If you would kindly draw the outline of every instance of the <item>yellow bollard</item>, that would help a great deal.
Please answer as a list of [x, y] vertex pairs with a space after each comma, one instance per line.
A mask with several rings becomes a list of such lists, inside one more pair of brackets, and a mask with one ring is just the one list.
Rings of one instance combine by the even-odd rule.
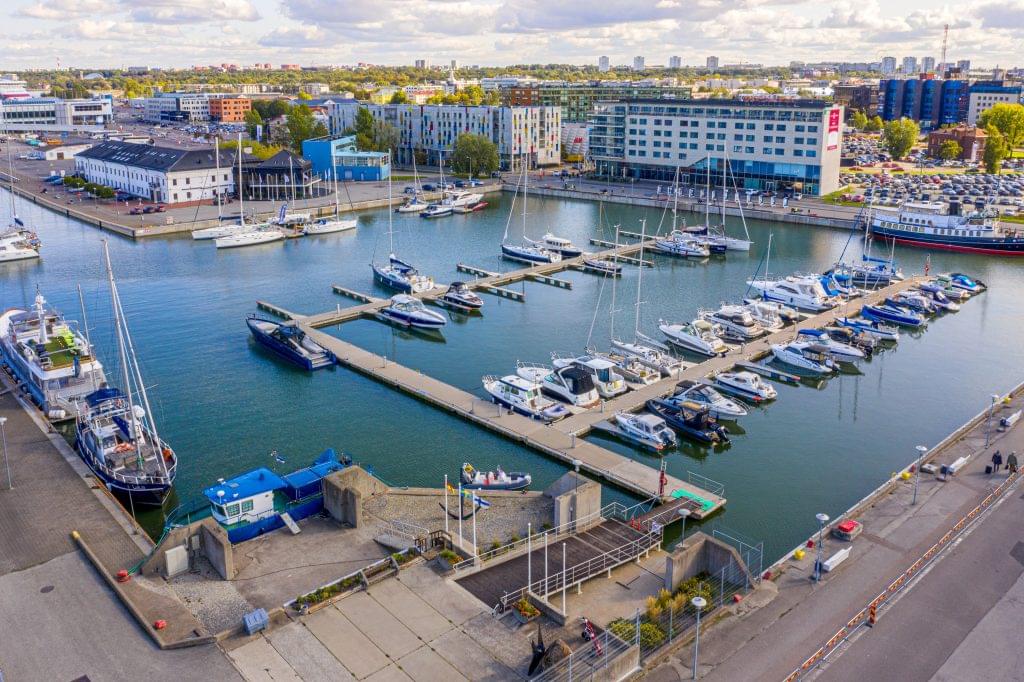
[[794, 553], [794, 559], [798, 560], [802, 560], [805, 556], [805, 551], [802, 549], [797, 549]]
[[909, 471], [904, 471], [900, 474], [900, 478], [905, 481], [910, 479], [911, 475]]

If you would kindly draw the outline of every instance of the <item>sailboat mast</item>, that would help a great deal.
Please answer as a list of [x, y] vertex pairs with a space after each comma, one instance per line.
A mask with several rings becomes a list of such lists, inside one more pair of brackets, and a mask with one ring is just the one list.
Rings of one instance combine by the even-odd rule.
[[238, 179], [237, 188], [239, 199], [240, 223], [244, 228], [245, 223], [244, 200], [242, 164], [242, 141], [241, 132], [238, 133], [236, 152], [238, 163]]
[[[340, 199], [338, 189], [337, 179], [336, 158], [332, 150], [331, 154], [332, 166], [332, 175], [334, 190], [336, 209], [336, 218], [340, 218]], [[391, 207], [389, 206], [389, 212]]]
[[646, 217], [641, 220], [641, 237], [639, 255], [639, 262], [637, 292], [635, 308], [634, 342], [639, 343], [639, 330], [641, 299], [642, 275], [644, 266], [643, 265], [644, 244], [646, 239]]
[[[393, 236], [392, 199], [392, 179], [390, 171], [388, 177], [388, 229], [390, 253], [389, 258], [394, 256]], [[389, 148], [388, 155], [388, 161], [389, 169], [391, 166], [391, 151]]]
[[[616, 308], [617, 277], [613, 277], [610, 310], [610, 337], [613, 341], [615, 338], [614, 327]], [[613, 263], [617, 264], [617, 260], [619, 244], [619, 234], [620, 230], [619, 225], [616, 225], [615, 238], [615, 249], [613, 253]]]
[[711, 158], [710, 153], [707, 156], [706, 190], [705, 188], [705, 228], [709, 227], [710, 197], [710, 188], [711, 166]]
[[[676, 166], [673, 188], [673, 198], [672, 221], [672, 231], [675, 231], [676, 226], [678, 199], [679, 166]], [[659, 233], [660, 231], [660, 225], [659, 227]]]
[[136, 424], [134, 406], [131, 387], [131, 380], [128, 365], [127, 351], [123, 332], [121, 314], [109, 253], [107, 240], [103, 240], [103, 247], [111, 298], [115, 327], [117, 335], [118, 349], [125, 394], [129, 403], [131, 436], [135, 444], [136, 455], [141, 459], [141, 447], [135, 425]]
[[528, 176], [525, 152], [522, 157], [523, 173], [523, 212], [522, 216], [523, 220], [523, 237], [526, 238], [527, 212], [528, 184]]
[[[8, 175], [10, 195], [11, 225], [13, 227], [17, 225], [16, 219], [16, 215], [13, 168], [12, 153], [11, 151], [12, 143], [9, 138], [6, 143], [8, 167]], [[4, 132], [8, 132], [5, 127]]]
[[726, 176], [728, 165], [728, 152], [726, 151], [723, 158], [722, 198], [721, 201], [721, 227], [723, 235], [725, 231], [726, 213], [726, 201], [727, 195]]
[[[222, 213], [221, 194], [218, 190], [216, 179], [213, 187], [216, 193], [218, 214], [218, 225], [222, 217]], [[215, 163], [216, 171], [215, 169], [216, 176], [220, 176], [219, 157], [219, 136], [215, 138]]]
[[[88, 355], [92, 358], [95, 365], [95, 357], [92, 344], [91, 339], [82, 289], [80, 283], [77, 288], [82, 318], [82, 323], [84, 332], [88, 346]], [[95, 370], [90, 373], [94, 391], [97, 387], [96, 382]]]

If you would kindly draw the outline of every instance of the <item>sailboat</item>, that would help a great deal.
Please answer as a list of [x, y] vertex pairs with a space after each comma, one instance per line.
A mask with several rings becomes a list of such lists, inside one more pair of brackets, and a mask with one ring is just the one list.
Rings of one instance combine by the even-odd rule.
[[[745, 234], [746, 239], [741, 239], [728, 236], [725, 231], [726, 219], [726, 213], [725, 209], [728, 192], [728, 188], [726, 184], [727, 175], [731, 172], [731, 167], [728, 160], [728, 153], [726, 152], [723, 171], [722, 186], [723, 197], [722, 198], [721, 225], [715, 238], [729, 250], [742, 251], [749, 251], [752, 243], [750, 239], [749, 233], [743, 212], [742, 203], [738, 200], [739, 213]], [[735, 190], [735, 176], [733, 176], [733, 184]], [[738, 188], [736, 191], [738, 197]]]
[[441, 191], [441, 200], [430, 204], [420, 213], [420, 217], [428, 219], [449, 216], [453, 214], [454, 206], [451, 200], [448, 198], [447, 185], [444, 178], [443, 167], [443, 155], [439, 155], [439, 173], [440, 177], [439, 184]]
[[35, 233], [25, 227], [24, 223], [17, 215], [15, 199], [13, 165], [11, 153], [12, 142], [8, 141], [7, 148], [8, 172], [11, 216], [9, 228], [0, 234], [0, 262], [5, 262], [40, 258], [39, 251], [41, 244]]
[[[638, 271], [637, 296], [635, 306], [635, 320], [633, 341], [629, 342], [618, 339], [612, 334], [611, 343], [613, 347], [635, 358], [642, 364], [661, 373], [665, 376], [669, 376], [675, 371], [681, 369], [684, 365], [683, 361], [670, 354], [666, 346], [646, 336], [640, 332], [640, 314], [642, 303], [641, 297], [643, 266]], [[641, 236], [639, 258], [642, 263], [644, 246], [646, 239], [646, 219], [642, 219], [641, 224]], [[616, 235], [616, 248], [618, 245], [617, 230]]]
[[558, 263], [562, 258], [560, 254], [544, 248], [527, 238], [526, 233], [527, 199], [527, 184], [528, 176], [525, 156], [522, 162], [523, 168], [522, 182], [523, 192], [523, 241], [519, 245], [509, 241], [509, 228], [514, 208], [515, 194], [514, 196], [501, 247], [503, 257], [517, 261], [531, 263]]
[[419, 213], [427, 208], [429, 205], [421, 200], [421, 190], [415, 158], [415, 152], [413, 156], [414, 191], [412, 196], [404, 203], [395, 210], [399, 213]]
[[350, 230], [356, 228], [358, 224], [357, 219], [342, 219], [340, 216], [340, 201], [338, 191], [336, 160], [332, 152], [332, 177], [334, 186], [335, 204], [336, 211], [334, 217], [322, 218], [305, 226], [304, 231], [306, 235], [318, 235], [338, 232]]
[[104, 386], [87, 395], [76, 422], [76, 449], [87, 466], [112, 492], [128, 495], [132, 505], [160, 506], [174, 482], [177, 460], [175, 453], [159, 436], [122, 308], [112, 269], [107, 242], [104, 240], [104, 256], [111, 295], [122, 377], [122, 387]]
[[210, 228], [193, 232], [193, 239], [214, 239], [216, 248], [233, 248], [283, 240], [285, 236], [283, 231], [272, 226], [268, 223], [253, 223], [247, 224], [245, 220], [242, 162], [243, 155], [241, 135], [239, 131], [236, 151], [238, 168], [239, 223], [235, 225]]
[[[435, 285], [433, 278], [419, 273], [414, 266], [396, 257], [394, 249], [392, 212], [388, 211], [389, 260], [386, 265], [371, 264], [375, 281], [386, 287], [405, 293], [421, 293], [432, 290]], [[389, 174], [388, 183], [388, 201], [390, 206], [392, 194], [392, 180]]]

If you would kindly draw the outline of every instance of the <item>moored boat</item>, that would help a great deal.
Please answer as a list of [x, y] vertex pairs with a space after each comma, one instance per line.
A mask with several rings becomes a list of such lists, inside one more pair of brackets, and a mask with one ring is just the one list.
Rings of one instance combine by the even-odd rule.
[[421, 301], [409, 295], [401, 294], [392, 297], [390, 304], [379, 311], [380, 316], [386, 320], [402, 326], [424, 329], [438, 329], [446, 325], [446, 318], [436, 311], [427, 309]]
[[709, 356], [722, 355], [728, 353], [728, 347], [718, 334], [714, 325], [704, 319], [697, 319], [687, 324], [671, 324], [659, 319], [659, 328], [667, 338], [669, 343], [689, 351]]
[[660, 452], [666, 448], [675, 446], [677, 442], [676, 434], [668, 427], [664, 419], [654, 414], [635, 414], [619, 411], [614, 416], [614, 421], [618, 429], [618, 433], [627, 439], [650, 449]]
[[517, 366], [517, 375], [527, 380], [539, 383], [544, 393], [563, 401], [574, 407], [585, 410], [600, 406], [601, 398], [590, 372], [572, 365], [558, 368], [519, 362]]
[[675, 403], [687, 401], [708, 407], [711, 415], [718, 419], [734, 420], [749, 414], [746, 408], [741, 402], [726, 397], [709, 384], [690, 380], [684, 380], [677, 384], [675, 393], [665, 400], [671, 403]]
[[570, 258], [582, 255], [582, 250], [574, 245], [569, 239], [557, 236], [551, 233], [546, 233], [542, 238], [538, 245], [545, 249], [559, 254], [564, 258]]
[[319, 235], [340, 232], [355, 229], [358, 225], [358, 219], [343, 219], [334, 217], [320, 219], [309, 223], [304, 226], [304, 231], [306, 235]]
[[866, 352], [852, 345], [836, 339], [826, 330], [812, 329], [800, 329], [798, 333], [798, 340], [819, 344], [827, 348], [829, 353], [836, 361], [845, 362], [853, 362], [866, 358]]
[[730, 442], [726, 427], [718, 423], [711, 415], [708, 407], [694, 402], [686, 401], [671, 401], [653, 399], [646, 402], [646, 408], [651, 412], [664, 420], [672, 428], [697, 442], [715, 444]]
[[716, 374], [713, 380], [716, 387], [726, 392], [746, 398], [754, 402], [773, 400], [778, 396], [775, 388], [761, 379], [757, 374], [749, 371], [739, 371], [737, 372], [723, 372]]
[[503, 377], [483, 376], [483, 387], [494, 402], [525, 416], [547, 422], [552, 422], [569, 416], [570, 412], [565, 406], [541, 395], [541, 387], [539, 383], [525, 379], [517, 375], [508, 375]]
[[215, 247], [219, 249], [230, 248], [236, 248], [262, 244], [284, 240], [286, 236], [281, 230], [269, 228], [267, 229], [245, 231], [239, 232], [216, 238], [215, 241]]
[[836, 369], [827, 347], [819, 344], [794, 341], [786, 344], [773, 344], [770, 348], [775, 359], [793, 368], [806, 372], [819, 375], [830, 374]]
[[429, 205], [419, 212], [420, 217], [427, 219], [443, 217], [451, 215], [453, 212], [453, 208], [451, 205], [440, 203], [434, 203]]
[[456, 308], [470, 310], [478, 310], [482, 307], [484, 303], [483, 299], [479, 296], [468, 286], [463, 282], [454, 282], [449, 285], [448, 290], [441, 296], [440, 300]]
[[525, 490], [533, 482], [530, 473], [520, 472], [506, 472], [499, 466], [496, 471], [478, 471], [469, 463], [464, 463], [460, 472], [460, 478], [463, 489], [508, 491]]
[[838, 317], [835, 321], [839, 326], [852, 329], [858, 332], [868, 334], [882, 341], [899, 342], [899, 331], [897, 327], [886, 325], [877, 320], [865, 319], [858, 319], [846, 317]]
[[886, 304], [880, 305], [864, 305], [861, 310], [861, 315], [868, 320], [880, 322], [884, 323], [887, 322], [906, 327], [917, 328], [923, 326], [925, 323], [922, 317], [912, 311], [899, 307]]
[[294, 322], [283, 323], [263, 318], [251, 313], [246, 321], [252, 336], [262, 345], [278, 355], [310, 371], [327, 367], [336, 363], [337, 359], [333, 353], [314, 341]]

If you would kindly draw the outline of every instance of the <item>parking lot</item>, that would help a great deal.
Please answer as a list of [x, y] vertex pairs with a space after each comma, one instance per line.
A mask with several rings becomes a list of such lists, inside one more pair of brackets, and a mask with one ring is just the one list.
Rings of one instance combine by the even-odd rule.
[[855, 173], [843, 173], [839, 181], [847, 187], [840, 199], [848, 201], [874, 203], [878, 205], [898, 205], [905, 201], [957, 201], [969, 205], [991, 205], [1008, 214], [1016, 214], [1024, 205], [1024, 173], [1004, 173], [999, 175], [982, 173], [885, 173], [870, 175]]

